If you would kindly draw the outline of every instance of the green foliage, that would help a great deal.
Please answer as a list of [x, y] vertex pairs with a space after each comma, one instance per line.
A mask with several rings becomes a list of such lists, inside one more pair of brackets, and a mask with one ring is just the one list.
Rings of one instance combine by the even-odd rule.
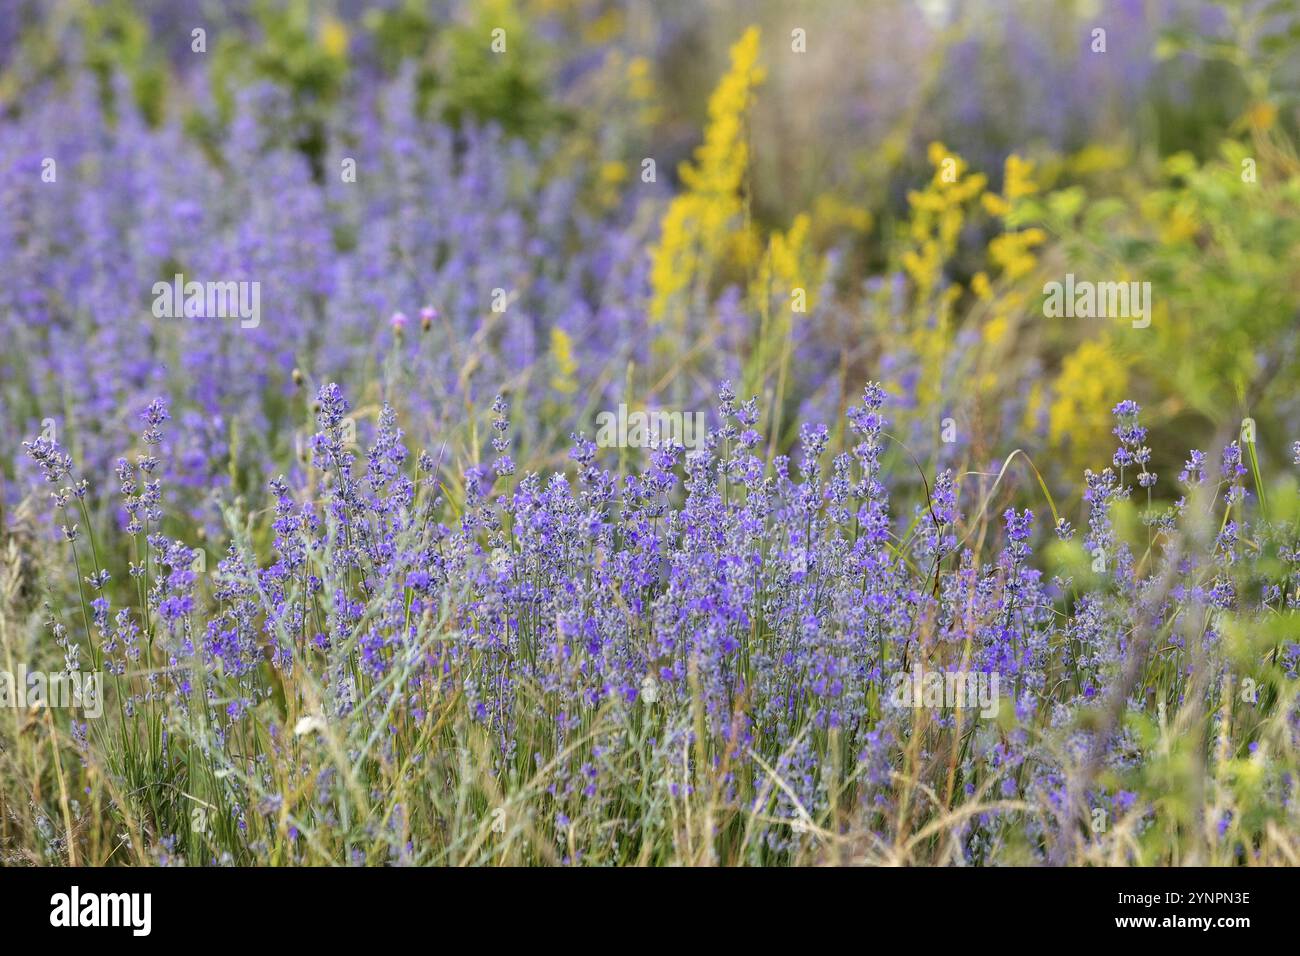
[[1290, 343], [1300, 309], [1300, 176], [1292, 161], [1258, 154], [1243, 142], [1224, 141], [1219, 159], [1201, 165], [1188, 153], [1179, 153], [1164, 162], [1160, 187], [1133, 195], [1130, 203], [1108, 198], [1093, 202], [1078, 215], [1059, 192], [1029, 212], [1062, 237], [1074, 271], [1112, 281], [1151, 281], [1154, 309], [1150, 329], [1123, 330], [1119, 345], [1139, 363], [1157, 395], [1171, 395], [1206, 421], [1221, 421], [1226, 413], [1264, 415], [1277, 410], [1273, 402], [1289, 393], [1288, 385], [1300, 372], [1300, 361]]
[[342, 90], [348, 74], [347, 31], [341, 23], [318, 15], [307, 0], [290, 0], [286, 4], [263, 0], [253, 7], [261, 36], [256, 41], [237, 34], [222, 34], [215, 43], [213, 77], [214, 95], [223, 121], [232, 114], [236, 88], [249, 82], [268, 81], [279, 85], [289, 93], [297, 117], [292, 129], [295, 146], [309, 158], [318, 176], [327, 146], [327, 116]]
[[148, 24], [128, 0], [111, 0], [102, 4], [86, 5], [79, 8], [87, 65], [99, 79], [101, 99], [109, 111], [121, 106], [113, 102], [112, 82], [115, 72], [121, 71], [128, 77], [135, 105], [150, 124], [156, 125], [162, 120], [167, 79], [166, 67], [151, 38]]
[[1258, 164], [1241, 143], [1225, 141], [1221, 161], [1199, 166], [1183, 153], [1167, 163], [1168, 185], [1151, 194], [1152, 211], [1164, 222], [1189, 224], [1161, 242], [1140, 245], [1146, 266], [1176, 320], [1159, 324], [1155, 341], [1146, 350], [1158, 364], [1170, 369], [1175, 389], [1207, 416], [1218, 416], [1237, 399], [1248, 396], [1259, 402], [1274, 382], [1293, 381], [1298, 370], [1295, 355], [1277, 347], [1300, 318], [1300, 275], [1294, 266], [1300, 259], [1300, 175], [1280, 180], [1281, 168], [1261, 169], [1262, 181], [1246, 182], [1246, 163]]
[[371, 35], [379, 61], [387, 72], [395, 74], [406, 60], [420, 60], [428, 54], [437, 35], [435, 24], [428, 13], [427, 6], [419, 0], [405, 0], [389, 9], [368, 9], [364, 15], [361, 23]]
[[[499, 123], [508, 133], [534, 138], [561, 119], [561, 112], [548, 100], [544, 50], [531, 35], [526, 21], [515, 8], [512, 0], [492, 0], [479, 6], [473, 23], [451, 27], [442, 38], [440, 57], [446, 66], [436, 73], [435, 96], [446, 119], [456, 125], [470, 119]], [[491, 45], [494, 30], [503, 30], [506, 52], [493, 52]]]

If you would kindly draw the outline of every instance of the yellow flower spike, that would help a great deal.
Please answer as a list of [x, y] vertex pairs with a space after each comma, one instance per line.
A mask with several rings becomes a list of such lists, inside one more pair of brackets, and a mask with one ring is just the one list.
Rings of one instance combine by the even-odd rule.
[[981, 173], [976, 173], [963, 180], [950, 191], [949, 196], [951, 202], [964, 203], [980, 195], [985, 189], [987, 185], [987, 177]]
[[1194, 238], [1199, 230], [1198, 222], [1192, 213], [1188, 210], [1176, 206], [1169, 211], [1162, 226], [1160, 235], [1162, 244], [1175, 245]]
[[1046, 241], [1046, 235], [1041, 229], [1032, 228], [1020, 232], [1004, 233], [991, 240], [988, 246], [989, 257], [996, 265], [1000, 266], [1005, 276], [1013, 280], [1031, 272], [1037, 266], [1037, 258], [1028, 250]]
[[987, 345], [996, 346], [1005, 338], [1010, 326], [1009, 318], [1005, 314], [999, 313], [989, 320], [982, 330], [982, 337]]
[[1032, 178], [1034, 162], [1025, 160], [1013, 153], [1007, 157], [1005, 164], [1003, 196], [1010, 201], [1036, 193], [1038, 189]]
[[832, 193], [820, 193], [814, 201], [812, 218], [820, 234], [822, 230], [846, 228], [855, 232], [866, 233], [872, 229], [873, 218], [870, 212], [865, 208], [848, 204]]
[[628, 175], [626, 165], [619, 161], [610, 161], [603, 164], [600, 169], [600, 179], [604, 185], [616, 186], [626, 181]]
[[941, 213], [948, 208], [948, 202], [944, 197], [934, 192], [917, 192], [913, 191], [908, 193], [909, 204], [915, 209], [919, 211], [933, 213]]
[[1007, 157], [1004, 167], [1004, 183], [1003, 194], [984, 193], [980, 198], [982, 206], [989, 215], [999, 218], [1006, 218], [1011, 212], [1015, 200], [1038, 192], [1039, 186], [1031, 179], [1035, 163], [1023, 159], [1016, 154], [1012, 154]]
[[1056, 385], [1056, 395], [1049, 408], [1049, 437], [1053, 445], [1058, 447], [1070, 441], [1076, 462], [1084, 462], [1096, 457], [1107, 441], [1110, 425], [1109, 409], [1123, 397], [1128, 381], [1128, 371], [1126, 362], [1115, 353], [1106, 337], [1082, 343], [1075, 352], [1065, 358]]
[[[907, 226], [912, 248], [901, 254], [900, 264], [915, 285], [917, 303], [926, 301], [943, 276], [944, 264], [955, 254], [968, 213], [968, 204], [986, 195], [987, 177], [981, 173], [968, 173], [968, 164], [939, 141], [928, 146], [927, 155], [936, 172], [924, 189], [910, 191], [907, 196], [912, 213]], [[1023, 246], [1008, 247], [1004, 251], [1006, 259], [1017, 268], [1025, 268]], [[949, 296], [962, 294], [959, 287], [949, 288], [938, 305], [948, 309], [953, 301]], [[989, 284], [985, 275], [983, 290], [987, 294]], [[1037, 262], [1031, 257], [1028, 264], [1030, 268]]]
[[1043, 387], [1041, 382], [1036, 381], [1031, 384], [1026, 401], [1024, 415], [1022, 420], [1024, 429], [1029, 432], [1034, 432], [1038, 429], [1043, 408]]
[[555, 367], [555, 372], [551, 380], [552, 388], [563, 394], [573, 394], [578, 388], [575, 377], [578, 368], [578, 364], [573, 354], [573, 343], [571, 337], [559, 327], [552, 327], [550, 331], [550, 347], [551, 357]]
[[776, 278], [785, 283], [787, 287], [801, 286], [799, 260], [806, 244], [810, 223], [809, 217], [805, 214], [798, 214], [786, 234], [774, 233], [771, 242], [771, 254], [772, 268]]
[[633, 100], [642, 101], [649, 101], [655, 96], [655, 91], [650, 62], [646, 57], [637, 56], [630, 59], [627, 65], [626, 74], [629, 90], [629, 95]]
[[1269, 130], [1275, 125], [1278, 115], [1278, 108], [1273, 104], [1262, 100], [1252, 105], [1246, 114], [1247, 120], [1251, 127], [1261, 132]]
[[1003, 218], [1009, 214], [1011, 210], [1010, 204], [999, 195], [992, 193], [985, 193], [981, 198], [981, 203], [986, 212], [995, 217]]
[[623, 163], [618, 161], [608, 161], [601, 165], [598, 172], [599, 184], [598, 196], [601, 202], [605, 207], [610, 208], [617, 206], [620, 200], [620, 192], [619, 188], [628, 178], [627, 166]]
[[955, 244], [960, 232], [964, 219], [960, 206], [952, 206], [941, 215], [939, 223], [939, 234], [942, 244], [946, 248], [952, 248]]
[[332, 58], [341, 59], [346, 55], [349, 42], [349, 35], [345, 24], [333, 16], [326, 15], [323, 19], [321, 24], [319, 38], [322, 49]]
[[745, 139], [745, 117], [749, 109], [752, 89], [763, 82], [764, 70], [758, 65], [760, 30], [750, 26], [730, 51], [730, 67], [710, 97], [704, 142], [696, 149], [693, 161], [682, 163], [678, 171], [686, 191], [673, 198], [663, 218], [659, 243], [652, 248], [650, 322], [663, 322], [675, 297], [699, 279], [705, 279], [730, 246], [746, 250], [748, 245], [737, 246], [728, 239], [729, 228], [743, 210], [740, 191], [748, 165], [748, 145]]
[[1084, 176], [1104, 172], [1110, 172], [1121, 169], [1129, 165], [1131, 160], [1128, 149], [1122, 145], [1111, 145], [1089, 144], [1071, 157], [1066, 164], [1069, 170], [1076, 176]]

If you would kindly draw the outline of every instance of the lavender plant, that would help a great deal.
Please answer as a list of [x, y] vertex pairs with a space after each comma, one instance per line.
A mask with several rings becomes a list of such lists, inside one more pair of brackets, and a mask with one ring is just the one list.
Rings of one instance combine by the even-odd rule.
[[[890, 500], [888, 395], [873, 383], [849, 412], [845, 447], [835, 452], [825, 425], [804, 424], [797, 458], [764, 458], [757, 405], [723, 384], [704, 448], [657, 447], [630, 473], [611, 472], [580, 433], [563, 472], [519, 472], [511, 457], [507, 401], [496, 399], [489, 457], [449, 482], [450, 463], [408, 449], [393, 409], [384, 407], [364, 458], [350, 450], [341, 427], [351, 408], [338, 385], [321, 388], [306, 480], [270, 479], [267, 509], [223, 503], [229, 543], [210, 574], [195, 570], [195, 549], [165, 535], [159, 483], [168, 414], [160, 400], [143, 413], [145, 454], [119, 461], [117, 489], [88, 485], [56, 443], [36, 438], [27, 451], [51, 483], [81, 591], [78, 623], [50, 625], [69, 667], [86, 658], [112, 675], [111, 718], [77, 732], [91, 800], [131, 838], [105, 858], [201, 863], [660, 863], [1169, 861], [1173, 852], [1212, 862], [1262, 861], [1293, 850], [1297, 644], [1280, 637], [1296, 614], [1295, 530], [1253, 513], [1235, 441], [1214, 478], [1194, 451], [1182, 479], [1190, 491], [1165, 515], [1148, 508], [1152, 538], [1141, 554], [1115, 527], [1134, 486], [1152, 487], [1136, 403], [1118, 405], [1114, 467], [1088, 476], [1085, 547], [1104, 556], [1089, 575], [1049, 574], [1039, 565], [1033, 511], [1009, 509], [995, 521], [985, 500], [963, 504], [975, 477], [942, 471], [906, 522]], [[109, 541], [83, 540], [73, 519], [112, 494], [129, 520]], [[116, 592], [95, 554], [127, 550], [132, 588]], [[1286, 578], [1267, 583], [1246, 550], [1291, 561]], [[1208, 789], [1192, 796], [1169, 785], [1191, 763]], [[954, 678], [982, 691], [953, 697]]]
[[[983, 5], [882, 3], [829, 24], [732, 29], [730, 10], [661, 5], [630, 22], [605, 5], [313, 4], [98, 4], [17, 2], [0, 27], [0, 543], [0, 862], [26, 864], [1294, 864], [1297, 860], [1300, 496], [1285, 463], [1298, 171], [1285, 99], [1291, 13], [1277, 5], [1115, 1], [1051, 11], [1015, 0]], [[1144, 324], [1050, 324], [1043, 280], [1120, 262], [1153, 282]], [[102, 674], [103, 713], [15, 703], [13, 673]], [[658, 411], [710, 420], [699, 434], [592, 435], [592, 421]], [[1220, 124], [1178, 125], [1209, 76]], [[726, 67], [712, 67], [710, 29], [728, 36]], [[1240, 85], [1206, 71], [1198, 58], [1227, 61]], [[213, 48], [186, 32], [201, 16]]]

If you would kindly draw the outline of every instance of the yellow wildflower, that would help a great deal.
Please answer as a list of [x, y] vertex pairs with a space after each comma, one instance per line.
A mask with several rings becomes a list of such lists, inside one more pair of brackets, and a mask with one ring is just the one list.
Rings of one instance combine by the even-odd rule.
[[636, 122], [646, 128], [659, 121], [660, 111], [650, 61], [644, 57], [638, 56], [630, 59], [627, 63], [625, 71], [628, 98], [636, 108]]
[[1261, 101], [1252, 105], [1246, 115], [1249, 125], [1259, 131], [1267, 131], [1275, 125], [1279, 111], [1275, 104], [1265, 101]]
[[818, 231], [844, 228], [861, 233], [869, 232], [873, 224], [872, 214], [866, 208], [846, 203], [832, 193], [820, 193], [813, 202], [813, 220]]
[[627, 170], [624, 163], [617, 161], [609, 161], [602, 165], [600, 171], [601, 182], [610, 185], [619, 185], [627, 179]]
[[685, 190], [672, 200], [662, 222], [660, 241], [651, 251], [652, 261], [650, 278], [652, 293], [648, 316], [653, 323], [663, 321], [674, 298], [699, 278], [707, 278], [727, 243], [728, 232], [742, 209], [740, 190], [749, 163], [745, 124], [753, 88], [762, 83], [765, 73], [758, 63], [760, 33], [757, 27], [750, 27], [730, 50], [731, 65], [710, 98], [708, 110], [709, 120], [703, 144], [695, 151], [694, 162], [683, 162], [679, 171]]
[[1114, 351], [1107, 337], [1083, 342], [1077, 350], [1065, 358], [1056, 385], [1056, 395], [1049, 409], [1049, 436], [1053, 445], [1062, 446], [1068, 438], [1078, 464], [1096, 458], [1105, 459], [1105, 449], [1111, 424], [1109, 410], [1124, 397], [1128, 379], [1126, 362]]
[[1037, 432], [1043, 412], [1044, 398], [1044, 389], [1041, 381], [1034, 381], [1030, 386], [1026, 401], [1022, 422], [1024, 430], [1032, 433]]
[[1000, 312], [991, 318], [982, 330], [983, 337], [986, 343], [992, 346], [996, 346], [1005, 338], [1010, 326], [1010, 322], [1008, 316]]
[[924, 190], [908, 192], [908, 201], [913, 210], [908, 230], [914, 247], [901, 256], [902, 265], [917, 287], [919, 299], [926, 298], [942, 276], [943, 264], [955, 251], [965, 217], [964, 206], [983, 192], [987, 184], [986, 177], [979, 173], [967, 175], [968, 166], [962, 158], [954, 154], [942, 142], [932, 142], [928, 149], [928, 158], [936, 171]]
[[1011, 207], [1009, 203], [1000, 196], [994, 193], [986, 193], [980, 198], [984, 209], [991, 215], [999, 218], [1003, 218], [1011, 212]]
[[1034, 162], [1025, 160], [1013, 153], [1006, 158], [1004, 169], [1004, 183], [1003, 194], [1008, 201], [1012, 201], [1016, 199], [1036, 193], [1038, 189], [1032, 178]]
[[626, 74], [629, 90], [629, 96], [634, 100], [643, 101], [653, 99], [655, 91], [650, 62], [645, 56], [637, 56], [631, 58], [627, 63]]
[[1073, 175], [1082, 176], [1104, 172], [1111, 172], [1124, 168], [1130, 164], [1131, 160], [1128, 149], [1124, 146], [1107, 146], [1099, 144], [1089, 144], [1071, 157], [1066, 166]]
[[1035, 246], [1042, 244], [1046, 239], [1046, 235], [1041, 229], [1032, 228], [1017, 232], [1003, 233], [990, 241], [988, 248], [990, 259], [1001, 268], [1005, 277], [1014, 280], [1030, 273], [1037, 266], [1037, 258], [1029, 251]]
[[598, 175], [598, 185], [597, 194], [601, 204], [607, 208], [611, 208], [618, 205], [620, 197], [619, 187], [627, 180], [628, 176], [627, 166], [623, 162], [612, 160], [601, 164]]
[[321, 47], [330, 56], [337, 59], [345, 56], [348, 48], [349, 38], [348, 31], [344, 23], [332, 16], [326, 14], [321, 24], [319, 36]]
[[696, 164], [683, 163], [680, 172], [683, 181], [690, 189], [706, 193], [733, 194], [739, 187], [747, 167], [748, 149], [743, 127], [750, 103], [751, 90], [765, 81], [765, 70], [758, 65], [760, 30], [752, 25], [730, 50], [731, 67], [711, 96], [708, 109], [709, 121], [704, 143], [696, 152]]
[[553, 326], [550, 331], [550, 352], [555, 371], [551, 379], [551, 387], [563, 394], [571, 394], [577, 391], [578, 387], [574, 377], [579, 365], [573, 354], [573, 343], [571, 337], [561, 328]]

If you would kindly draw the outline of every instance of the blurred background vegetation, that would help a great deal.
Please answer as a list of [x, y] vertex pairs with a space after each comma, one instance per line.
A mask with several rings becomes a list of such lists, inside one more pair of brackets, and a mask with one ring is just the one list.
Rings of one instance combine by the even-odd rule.
[[[708, 361], [676, 348], [683, 335], [735, 343], [746, 388], [761, 393], [779, 445], [789, 445], [800, 413], [837, 413], [864, 377], [884, 377], [903, 401], [900, 431], [921, 457], [944, 458], [939, 421], [953, 417], [972, 466], [1007, 448], [1012, 436], [1050, 460], [1054, 479], [1073, 485], [1079, 468], [1109, 454], [1109, 407], [1126, 396], [1148, 404], [1158, 464], [1178, 466], [1188, 445], [1224, 439], [1246, 415], [1259, 422], [1260, 455], [1277, 464], [1296, 435], [1297, 327], [1300, 323], [1300, 171], [1296, 158], [1300, 12], [1280, 0], [902, 0], [716, 3], [583, 0], [167, 2], [163, 0], [5, 0], [0, 25], [0, 111], [19, 116], [30, 91], [92, 73], [109, 110], [136, 109], [153, 125], [179, 118], [218, 163], [237, 91], [267, 80], [290, 93], [294, 116], [282, 134], [320, 170], [332, 137], [331, 112], [393, 76], [414, 76], [420, 116], [454, 125], [488, 123], [526, 141], [559, 143], [550, 162], [588, 169], [580, 202], [594, 209], [636, 209], [654, 221], [647, 331], [661, 346], [627, 383], [646, 398], [683, 395], [661, 383], [713, 377]], [[1107, 322], [1044, 320], [1041, 286], [1069, 272], [1103, 281], [1152, 281], [1156, 306], [1150, 330]], [[563, 331], [551, 335], [550, 380], [561, 403], [580, 386], [582, 360]], [[704, 331], [726, 307], [749, 316], [740, 338]], [[485, 55], [493, 29], [508, 36], [510, 56]], [[655, 158], [658, 183], [648, 189], [640, 177], [645, 157]], [[789, 290], [807, 287], [808, 313], [790, 308]], [[205, 30], [202, 55], [195, 52], [194, 28]]]

